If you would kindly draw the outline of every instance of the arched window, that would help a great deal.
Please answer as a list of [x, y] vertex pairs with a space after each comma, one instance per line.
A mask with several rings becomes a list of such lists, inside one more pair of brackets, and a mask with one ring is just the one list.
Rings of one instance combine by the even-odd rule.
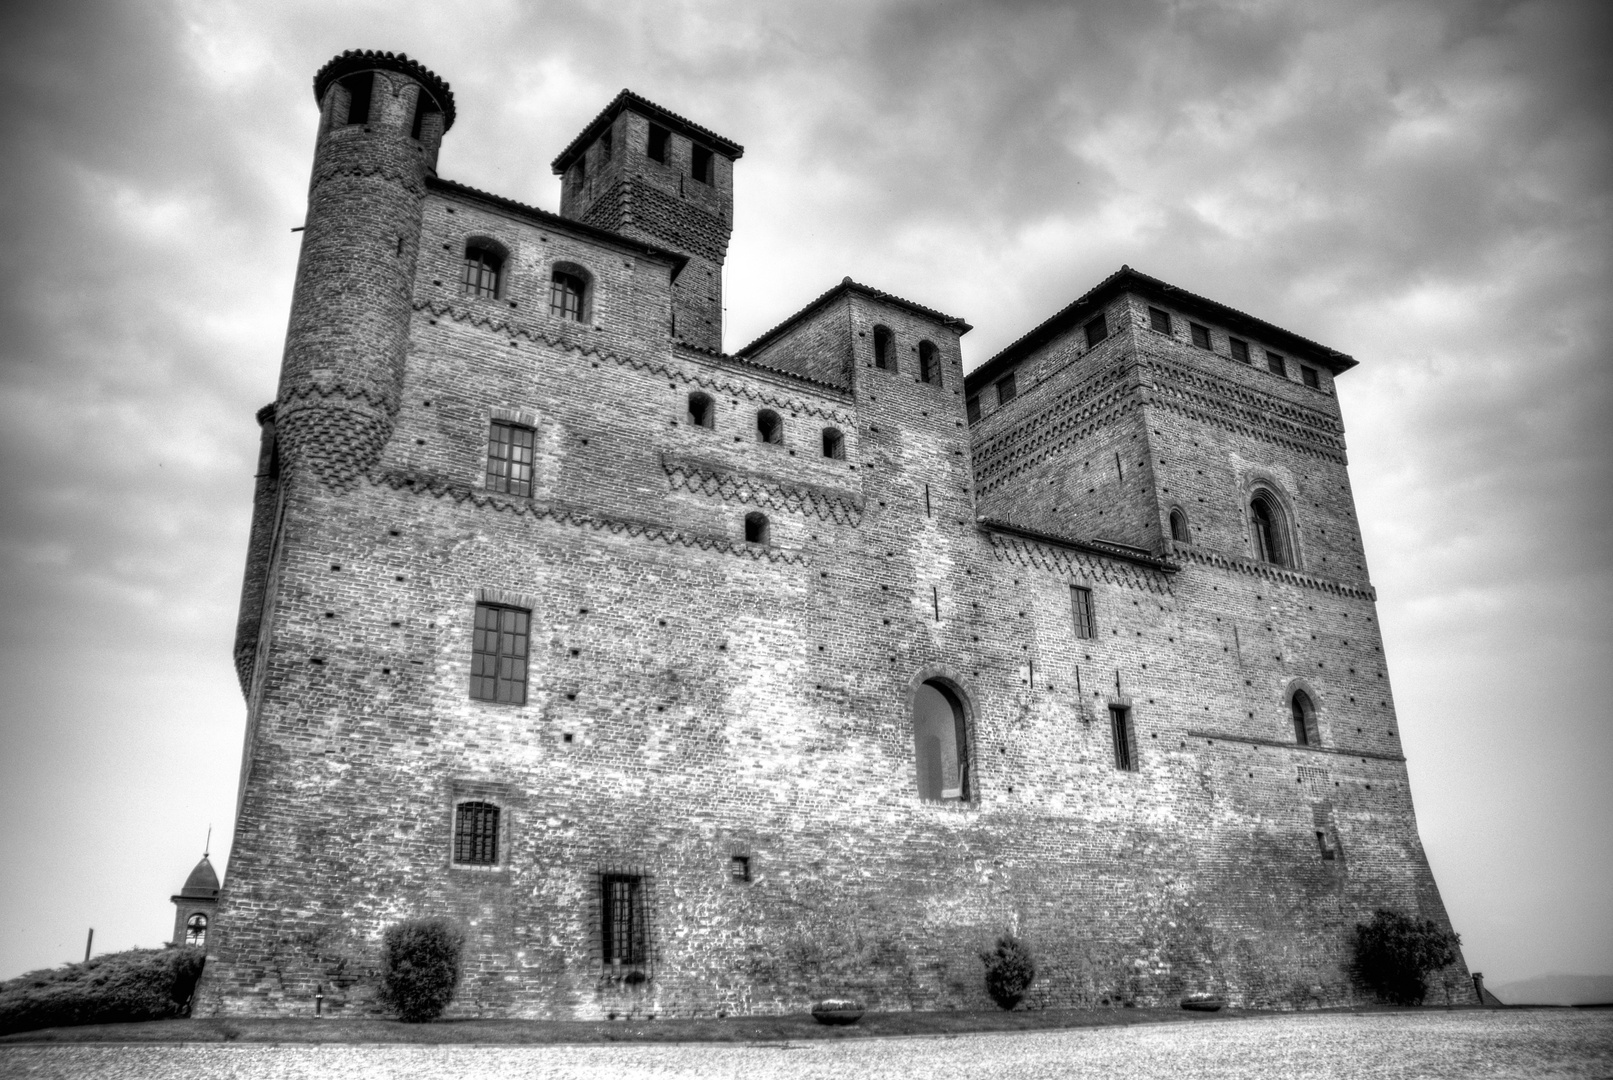
[[1279, 503], [1271, 492], [1263, 489], [1256, 491], [1250, 502], [1250, 521], [1256, 559], [1281, 566], [1291, 565], [1285, 516]]
[[843, 433], [834, 428], [824, 428], [822, 434], [822, 451], [825, 458], [841, 460], [845, 457]]
[[1320, 741], [1314, 705], [1309, 695], [1303, 690], [1296, 690], [1291, 697], [1291, 710], [1296, 743], [1300, 745], [1319, 745]]
[[771, 410], [760, 410], [757, 415], [757, 433], [759, 441], [766, 443], [781, 444], [783, 440], [783, 426], [781, 418]]
[[958, 696], [943, 683], [931, 680], [919, 686], [914, 699], [914, 727], [918, 796], [925, 801], [966, 801], [970, 798], [968, 748], [964, 709]]
[[876, 325], [873, 330], [874, 363], [877, 368], [894, 371], [896, 367], [892, 332], [886, 327], [882, 325]]
[[768, 518], [764, 514], [757, 512], [752, 512], [745, 517], [745, 539], [747, 543], [763, 545], [767, 544], [769, 540], [770, 528]]
[[456, 804], [455, 811], [453, 862], [463, 865], [497, 865], [499, 861], [499, 807], [488, 802], [470, 801]]
[[462, 289], [464, 295], [489, 299], [497, 299], [501, 291], [502, 268], [504, 263], [504, 254], [489, 242], [473, 240], [466, 245]]
[[1169, 515], [1169, 527], [1172, 540], [1179, 543], [1189, 543], [1190, 539], [1186, 515], [1180, 508], [1173, 508]]
[[189, 917], [186, 923], [185, 941], [188, 946], [205, 947], [208, 924], [207, 914], [197, 913]]
[[926, 384], [941, 385], [941, 371], [937, 347], [931, 341], [920, 341], [919, 352], [920, 380]]
[[703, 392], [694, 392], [688, 396], [688, 420], [691, 425], [710, 429], [714, 427], [715, 405], [712, 398]]
[[577, 267], [558, 267], [552, 272], [550, 295], [550, 312], [553, 316], [572, 321], [584, 322], [586, 309], [587, 278]]

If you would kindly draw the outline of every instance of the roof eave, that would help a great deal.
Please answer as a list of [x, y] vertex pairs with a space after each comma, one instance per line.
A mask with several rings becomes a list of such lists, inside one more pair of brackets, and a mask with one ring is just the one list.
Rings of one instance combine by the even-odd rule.
[[949, 315], [854, 281], [849, 276], [732, 354], [738, 357], [743, 357], [771, 343], [791, 328], [842, 294], [856, 293], [877, 301], [893, 304], [940, 323], [954, 330], [961, 336], [974, 328], [962, 318]]
[[742, 158], [744, 147], [625, 88], [550, 162], [553, 173], [560, 176], [619, 114], [630, 106], [672, 130], [712, 148], [732, 160]]

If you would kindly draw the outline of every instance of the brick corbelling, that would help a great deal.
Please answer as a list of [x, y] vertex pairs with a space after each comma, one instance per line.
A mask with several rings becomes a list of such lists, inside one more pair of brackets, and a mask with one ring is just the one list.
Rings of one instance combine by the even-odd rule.
[[395, 184], [417, 198], [424, 198], [425, 191], [418, 177], [381, 164], [367, 165], [343, 165], [330, 166], [315, 174], [310, 185], [311, 190], [332, 179], [341, 177], [367, 179], [377, 178]]
[[1102, 559], [1082, 553], [992, 532], [989, 536], [994, 554], [999, 561], [1011, 562], [1026, 567], [1034, 567], [1059, 576], [1080, 581], [1099, 581], [1120, 587], [1146, 591], [1160, 595], [1172, 595], [1169, 579], [1165, 574]]
[[1175, 547], [1177, 556], [1202, 564], [1351, 598], [1376, 602], [1376, 592], [1370, 585], [1357, 584], [1301, 572], [1246, 558], [1210, 551], [1177, 541]]
[[[1293, 420], [1284, 419], [1280, 413], [1294, 414], [1293, 409], [1283, 409], [1281, 400], [1268, 395], [1260, 395], [1168, 365], [1148, 365], [1146, 373], [1155, 377], [1152, 403], [1235, 432], [1336, 461], [1344, 461], [1342, 431], [1322, 414], [1307, 412]], [[1195, 384], [1210, 384], [1207, 391], [1193, 390]], [[1223, 386], [1237, 393], [1222, 393]]]
[[1228, 407], [1246, 406], [1262, 415], [1285, 418], [1309, 431], [1342, 437], [1343, 427], [1338, 418], [1323, 411], [1302, 407], [1273, 394], [1261, 392], [1157, 356], [1147, 356], [1142, 370], [1152, 378], [1162, 377], [1173, 383], [1191, 387], [1213, 395]]
[[[1112, 411], [1123, 396], [1134, 392], [1137, 385], [1126, 379], [1133, 366], [1124, 362], [1112, 366], [1106, 365], [1040, 409], [1029, 409], [1013, 424], [977, 439], [974, 459], [984, 467], [998, 468], [1004, 463], [1027, 455], [1073, 425], [1089, 421], [1107, 420], [1116, 414]], [[995, 413], [984, 422], [989, 427], [995, 426], [990, 422], [1001, 413]], [[1072, 439], [1061, 443], [1048, 453], [1055, 452]]]
[[[677, 341], [674, 346], [679, 350], [695, 354], [703, 358], [707, 357], [751, 371], [758, 371], [792, 381], [802, 383], [849, 398], [850, 392], [848, 385], [828, 382], [797, 372], [762, 363], [746, 357], [701, 347], [685, 341]], [[846, 417], [836, 417], [849, 422]]]
[[[1029, 439], [1022, 445], [977, 468], [977, 490], [983, 495], [1000, 487], [1006, 482], [1064, 451], [1083, 439], [1091, 436], [1120, 418], [1137, 410], [1140, 403], [1122, 391], [1115, 394], [1113, 399], [1098, 403], [1078, 416], [1067, 418], [1051, 430]], [[1010, 463], [1022, 458], [1029, 458], [1010, 467]]]
[[737, 470], [722, 464], [663, 454], [662, 465], [672, 488], [790, 512], [812, 515], [824, 520], [855, 527], [861, 523], [864, 500], [860, 495], [832, 490], [809, 484], [786, 484], [773, 479]]
[[630, 183], [629, 193], [623, 196], [622, 214], [628, 226], [637, 231], [655, 236], [661, 242], [720, 264], [724, 260], [732, 226], [725, 220], [658, 190], [635, 178]]
[[1344, 452], [1309, 441], [1284, 436], [1270, 426], [1263, 424], [1253, 424], [1230, 417], [1222, 410], [1214, 408], [1199, 408], [1168, 396], [1156, 396], [1151, 405], [1189, 417], [1234, 433], [1257, 439], [1295, 451], [1341, 464], [1348, 464]]
[[803, 553], [760, 544], [737, 543], [727, 537], [692, 533], [658, 523], [624, 518], [533, 500], [483, 491], [437, 478], [391, 471], [367, 477], [372, 484], [440, 499], [445, 498], [479, 507], [588, 529], [650, 540], [665, 544], [761, 560], [776, 564], [805, 565], [809, 561]]

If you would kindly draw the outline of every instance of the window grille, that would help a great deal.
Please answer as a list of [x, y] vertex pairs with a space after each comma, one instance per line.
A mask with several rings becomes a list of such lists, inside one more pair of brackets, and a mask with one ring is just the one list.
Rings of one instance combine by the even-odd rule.
[[892, 332], [884, 326], [875, 326], [873, 332], [874, 363], [878, 369], [895, 370], [895, 366], [892, 345]]
[[188, 946], [205, 947], [208, 924], [208, 917], [200, 912], [189, 917], [186, 923], [185, 939]]
[[469, 296], [491, 299], [495, 299], [499, 296], [500, 277], [503, 259], [499, 254], [484, 247], [472, 245], [466, 248], [462, 286], [462, 294]]
[[1130, 718], [1130, 710], [1124, 707], [1110, 706], [1111, 727], [1116, 769], [1122, 771], [1137, 771], [1132, 746]]
[[1231, 354], [1234, 359], [1246, 364], [1250, 363], [1250, 354], [1247, 342], [1237, 338], [1229, 338], [1229, 345]]
[[751, 860], [749, 856], [736, 855], [731, 858], [731, 877], [738, 882], [748, 882], [752, 881], [751, 870]]
[[1196, 323], [1190, 323], [1192, 341], [1195, 346], [1207, 350], [1212, 348], [1209, 328]]
[[1153, 330], [1168, 335], [1172, 333], [1172, 325], [1170, 313], [1154, 307], [1149, 307], [1150, 326]]
[[966, 415], [968, 423], [973, 424], [979, 421], [981, 417], [981, 410], [980, 401], [977, 394], [966, 399]]
[[1091, 591], [1088, 587], [1070, 586], [1075, 636], [1079, 639], [1089, 639], [1094, 637], [1094, 622]]
[[664, 164], [667, 162], [670, 137], [670, 131], [658, 125], [650, 124], [647, 147], [647, 154], [651, 159]]
[[483, 802], [462, 802], [455, 807], [455, 819], [453, 861], [458, 864], [473, 865], [497, 865], [499, 861], [499, 808], [495, 805]]
[[1016, 375], [1012, 372], [997, 381], [996, 385], [998, 396], [998, 402], [999, 406], [1005, 405], [1014, 399], [1017, 395]]
[[601, 879], [601, 940], [603, 960], [606, 966], [643, 965], [647, 958], [647, 929], [642, 875], [602, 874]]
[[1307, 387], [1320, 389], [1320, 385], [1319, 372], [1315, 369], [1305, 365], [1301, 365], [1301, 369], [1302, 381]]
[[1085, 325], [1086, 340], [1088, 347], [1094, 346], [1108, 337], [1108, 331], [1105, 313], [1098, 316]]
[[938, 351], [935, 345], [928, 341], [922, 341], [919, 346], [920, 379], [924, 384], [941, 385], [941, 372]]
[[473, 699], [524, 705], [527, 675], [529, 612], [519, 609], [479, 603], [476, 608], [471, 681], [471, 695]]
[[534, 454], [535, 432], [527, 427], [493, 420], [490, 430], [486, 485], [489, 490], [525, 497], [531, 497]]
[[1266, 354], [1268, 369], [1272, 373], [1286, 377], [1287, 373], [1286, 368], [1285, 358], [1280, 354], [1267, 350]]
[[556, 270], [552, 276], [550, 296], [551, 315], [573, 321], [581, 321], [583, 317], [583, 299], [586, 286], [581, 277], [564, 271]]

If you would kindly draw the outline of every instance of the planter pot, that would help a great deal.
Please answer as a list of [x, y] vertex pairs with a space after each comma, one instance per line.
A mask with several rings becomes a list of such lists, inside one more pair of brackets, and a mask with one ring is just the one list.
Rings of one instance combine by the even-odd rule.
[[826, 999], [815, 1004], [812, 1008], [811, 1012], [815, 1020], [821, 1024], [832, 1025], [846, 1025], [854, 1023], [863, 1015], [864, 1009], [861, 1003], [846, 999]]
[[1211, 1012], [1220, 1011], [1225, 1005], [1225, 999], [1217, 995], [1206, 993], [1194, 993], [1186, 996], [1181, 1003], [1181, 1007], [1185, 1010]]

